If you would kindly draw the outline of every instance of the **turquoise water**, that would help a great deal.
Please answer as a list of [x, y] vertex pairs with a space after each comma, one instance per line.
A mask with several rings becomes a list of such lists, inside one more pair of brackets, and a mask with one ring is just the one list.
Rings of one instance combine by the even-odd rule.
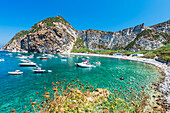
[[[4, 62], [0, 62], [0, 101], [0, 113], [6, 113], [11, 111], [11, 109], [15, 109], [18, 113], [19, 112], [23, 111], [25, 106], [29, 107], [25, 110], [30, 110], [30, 99], [35, 100], [37, 97], [36, 92], [40, 92], [40, 95], [42, 95], [44, 87], [50, 88], [52, 87], [51, 83], [60, 80], [67, 79], [67, 82], [71, 82], [72, 80], [77, 78], [84, 83], [88, 80], [90, 84], [99, 88], [105, 88], [114, 86], [116, 88], [122, 87], [126, 86], [128, 81], [132, 82], [129, 87], [137, 88], [135, 87], [148, 85], [153, 82], [158, 81], [161, 75], [155, 67], [150, 65], [138, 62], [131, 61], [118, 59], [105, 58], [101, 57], [90, 57], [90, 63], [99, 61], [103, 64], [94, 68], [84, 68], [76, 67], [75, 63], [83, 61], [81, 59], [77, 59], [77, 56], [69, 56], [67, 61], [61, 61], [60, 57], [56, 58], [52, 58], [47, 60], [41, 60], [35, 57], [40, 55], [36, 53], [34, 58], [30, 60], [34, 62], [42, 65], [42, 69], [52, 70], [52, 73], [34, 74], [31, 67], [19, 67], [18, 63], [20, 63], [20, 59], [15, 57], [18, 55], [14, 52], [11, 58], [6, 52], [0, 52], [0, 59], [3, 58], [6, 60]], [[8, 71], [13, 71], [15, 70], [18, 69], [24, 72], [24, 74], [19, 76], [8, 75]], [[123, 75], [125, 79], [122, 81], [118, 79]], [[115, 83], [116, 80], [119, 83]], [[136, 83], [139, 82], [139, 84]]]

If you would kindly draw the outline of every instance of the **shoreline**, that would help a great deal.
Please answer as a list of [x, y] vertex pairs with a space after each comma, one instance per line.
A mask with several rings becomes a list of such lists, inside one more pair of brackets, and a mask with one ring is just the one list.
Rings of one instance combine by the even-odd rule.
[[66, 53], [69, 55], [75, 55], [90, 56], [95, 56], [99, 57], [112, 58], [127, 60], [140, 62], [152, 65], [158, 67], [161, 71], [162, 73], [163, 71], [164, 79], [165, 80], [161, 80], [158, 84], [155, 84], [157, 88], [158, 91], [163, 94], [167, 101], [167, 103], [170, 103], [170, 66], [168, 66], [164, 63], [163, 63], [156, 61], [153, 59], [140, 58], [127, 56], [113, 56], [109, 55], [95, 54], [78, 53], [77, 53]]

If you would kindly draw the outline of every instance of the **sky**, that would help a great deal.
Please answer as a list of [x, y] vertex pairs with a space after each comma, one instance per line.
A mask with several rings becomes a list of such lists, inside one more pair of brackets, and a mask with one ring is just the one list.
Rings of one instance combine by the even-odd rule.
[[36, 23], [40, 21], [49, 17], [54, 17], [60, 15], [66, 19], [76, 30], [82, 30], [93, 29], [105, 31], [118, 31], [129, 27], [133, 27], [140, 24], [145, 23], [146, 26], [150, 26], [156, 24], [166, 21], [170, 19], [170, 0], [0, 0], [0, 46], [5, 44], [18, 32], [22, 30], [28, 30]]

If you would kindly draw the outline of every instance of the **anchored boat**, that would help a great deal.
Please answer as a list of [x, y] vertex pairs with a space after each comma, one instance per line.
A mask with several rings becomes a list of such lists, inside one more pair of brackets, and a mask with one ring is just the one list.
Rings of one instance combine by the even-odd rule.
[[40, 57], [40, 59], [50, 59], [47, 57]]
[[20, 72], [20, 70], [17, 70], [13, 72], [8, 72], [8, 74], [13, 75], [20, 75], [24, 72]]
[[79, 67], [86, 68], [96, 67], [96, 66], [89, 63], [89, 61], [85, 61], [81, 63], [77, 63], [75, 64]]
[[37, 65], [36, 63], [32, 62], [28, 62], [24, 63], [19, 63], [20, 66], [29, 66], [33, 67]]

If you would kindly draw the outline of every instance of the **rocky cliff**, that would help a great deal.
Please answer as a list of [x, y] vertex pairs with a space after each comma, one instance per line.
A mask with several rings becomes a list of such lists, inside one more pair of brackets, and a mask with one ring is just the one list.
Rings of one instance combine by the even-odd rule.
[[66, 52], [70, 52], [73, 45], [73, 43], [76, 39], [76, 32], [74, 28], [63, 18], [61, 16], [57, 16], [57, 17], [48, 18], [35, 24], [29, 31], [21, 31], [14, 36], [2, 49], [16, 52], [14, 51], [28, 52], [45, 53], [49, 53]]
[[48, 18], [37, 23], [28, 31], [21, 31], [14, 36], [2, 49], [4, 50], [17, 51], [22, 51], [35, 52], [42, 53], [47, 52], [45, 53], [69, 52], [71, 51], [76, 40], [77, 39], [81, 39], [84, 41], [82, 42], [80, 41], [82, 46], [76, 49], [80, 49], [81, 47], [85, 48], [85, 47], [92, 50], [101, 49], [99, 50], [112, 49], [125, 49], [135, 51], [146, 50], [150, 50], [158, 48], [168, 43], [170, 43], [170, 20], [153, 26], [148, 27], [143, 24], [139, 25], [116, 32], [109, 32], [90, 29], [89, 30], [77, 31], [63, 18], [61, 16], [57, 16], [57, 17]]

